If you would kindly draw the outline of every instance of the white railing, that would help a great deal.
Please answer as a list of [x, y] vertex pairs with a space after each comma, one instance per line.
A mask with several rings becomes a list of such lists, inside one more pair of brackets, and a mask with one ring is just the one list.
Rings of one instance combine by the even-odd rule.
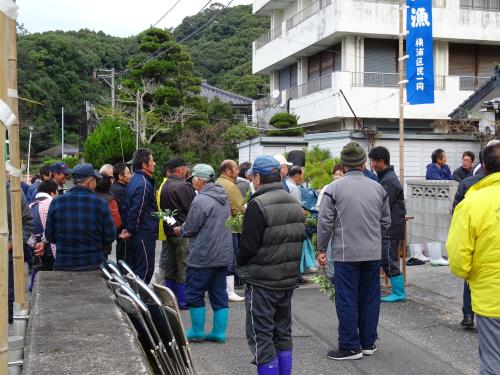
[[288, 99], [296, 99], [318, 92], [332, 87], [333, 74], [329, 74], [312, 80], [300, 85], [287, 89], [285, 97]]
[[269, 43], [273, 40], [281, 36], [282, 34], [282, 24], [279, 25], [279, 26], [267, 32], [256, 40], [255, 41], [255, 48], [258, 49], [262, 48], [264, 46]]
[[476, 89], [490, 79], [490, 77], [484, 77], [464, 76], [460, 76], [459, 83], [459, 89], [462, 90], [474, 90]]
[[477, 10], [488, 11], [500, 11], [500, 0], [460, 0], [460, 8], [465, 9]]
[[286, 20], [286, 30], [287, 32], [299, 24], [312, 16], [328, 6], [332, 4], [332, 0], [317, 0], [310, 5], [299, 12]]
[[273, 98], [269, 95], [263, 98], [256, 100], [255, 103], [256, 110], [259, 111], [264, 110], [268, 108], [275, 107], [280, 103], [281, 99], [281, 93], [277, 98]]
[[[399, 0], [357, 0], [355, 1], [362, 2], [382, 3], [389, 4], [399, 4]], [[435, 8], [445, 8], [446, 6], [446, 0], [433, 0], [432, 5]]]
[[[357, 87], [398, 87], [399, 77], [399, 73], [391, 73], [369, 72], [352, 72], [352, 86]], [[445, 86], [445, 76], [436, 75], [434, 78], [434, 90], [444, 90]]]

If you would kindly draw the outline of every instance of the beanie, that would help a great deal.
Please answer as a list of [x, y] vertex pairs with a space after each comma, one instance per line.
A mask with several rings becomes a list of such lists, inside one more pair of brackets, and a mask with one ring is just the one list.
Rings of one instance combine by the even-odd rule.
[[354, 142], [351, 142], [344, 146], [341, 152], [340, 157], [341, 164], [347, 167], [360, 167], [366, 162], [367, 158], [366, 153], [362, 147], [358, 143]]

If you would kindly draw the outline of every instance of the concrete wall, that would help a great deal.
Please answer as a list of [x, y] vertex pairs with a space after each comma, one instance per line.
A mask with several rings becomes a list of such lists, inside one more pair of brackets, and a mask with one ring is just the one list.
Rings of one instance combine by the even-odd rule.
[[409, 180], [406, 182], [407, 188], [407, 197], [406, 201], [407, 215], [414, 216], [414, 220], [410, 221], [408, 225], [408, 242], [411, 244], [424, 244], [424, 250], [428, 242], [440, 242], [442, 245], [442, 254], [446, 255], [445, 243], [448, 237], [448, 232], [452, 216], [452, 205], [454, 196], [458, 187], [458, 183], [454, 181], [437, 181], [415, 180]]
[[260, 137], [238, 144], [239, 155], [238, 162], [241, 163], [246, 161], [253, 162], [258, 155], [267, 155], [271, 156], [277, 154], [284, 154], [293, 150], [302, 150], [307, 148], [307, 143], [303, 137]]

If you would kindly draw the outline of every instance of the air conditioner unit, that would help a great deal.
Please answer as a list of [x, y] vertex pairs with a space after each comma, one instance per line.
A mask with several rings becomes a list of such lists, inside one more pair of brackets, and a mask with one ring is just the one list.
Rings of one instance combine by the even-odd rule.
[[495, 121], [493, 120], [482, 118], [479, 122], [479, 132], [483, 134], [491, 135], [495, 135]]

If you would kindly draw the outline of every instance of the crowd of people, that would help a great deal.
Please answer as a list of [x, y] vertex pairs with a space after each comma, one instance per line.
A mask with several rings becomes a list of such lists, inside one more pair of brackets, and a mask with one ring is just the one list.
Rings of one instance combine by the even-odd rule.
[[[37, 270], [80, 271], [96, 270], [111, 252], [111, 245], [116, 240], [116, 258], [125, 260], [139, 278], [150, 284], [154, 273], [156, 240], [163, 241], [159, 263], [159, 280], [176, 294], [180, 309], [190, 310], [191, 326], [187, 334], [190, 341], [225, 342], [229, 313], [229, 302], [244, 302], [246, 311], [246, 336], [259, 374], [290, 374], [292, 363], [292, 337], [291, 302], [294, 290], [303, 279], [300, 271], [305, 244], [309, 242], [305, 218], [310, 214], [303, 208], [302, 191], [304, 164], [293, 163], [282, 155], [258, 156], [253, 163], [224, 160], [217, 172], [208, 164], [191, 165], [179, 157], [173, 157], [162, 166], [163, 180], [157, 186], [154, 177], [156, 163], [150, 149], [138, 149], [134, 154], [131, 167], [124, 163], [102, 165], [98, 174], [91, 164], [81, 163], [70, 169], [64, 162], [41, 168], [40, 175], [24, 188], [26, 199], [23, 203], [23, 230], [28, 253], [36, 258], [32, 281]], [[406, 290], [398, 259], [399, 243], [404, 234], [405, 204], [403, 189], [390, 163], [390, 152], [382, 145], [371, 149], [368, 155], [358, 143], [352, 141], [341, 150], [339, 163], [332, 169], [332, 182], [321, 189], [315, 208], [317, 212], [317, 263], [327, 268], [335, 289], [335, 305], [339, 322], [338, 349], [328, 352], [328, 358], [336, 360], [358, 359], [376, 352], [377, 328], [381, 302], [397, 302], [406, 300]], [[500, 147], [498, 141], [488, 145], [480, 156], [481, 162], [474, 175], [474, 153], [464, 152], [461, 166], [451, 174], [445, 152], [439, 149], [432, 153], [432, 162], [427, 168], [427, 179], [461, 179], [449, 240], [447, 245], [452, 272], [466, 279], [464, 286], [464, 326], [471, 327], [474, 313], [478, 314], [481, 362], [485, 374], [500, 363], [500, 302], [491, 296], [500, 294], [500, 286], [495, 276], [500, 260], [498, 245]], [[390, 280], [392, 293], [381, 297], [379, 276], [381, 267]], [[212, 331], [206, 334], [206, 292], [213, 312]], [[236, 279], [245, 284], [244, 297], [235, 293]], [[243, 220], [240, 230], [227, 224], [230, 220]], [[69, 175], [73, 186], [67, 189]], [[370, 170], [365, 167], [369, 158]]]

